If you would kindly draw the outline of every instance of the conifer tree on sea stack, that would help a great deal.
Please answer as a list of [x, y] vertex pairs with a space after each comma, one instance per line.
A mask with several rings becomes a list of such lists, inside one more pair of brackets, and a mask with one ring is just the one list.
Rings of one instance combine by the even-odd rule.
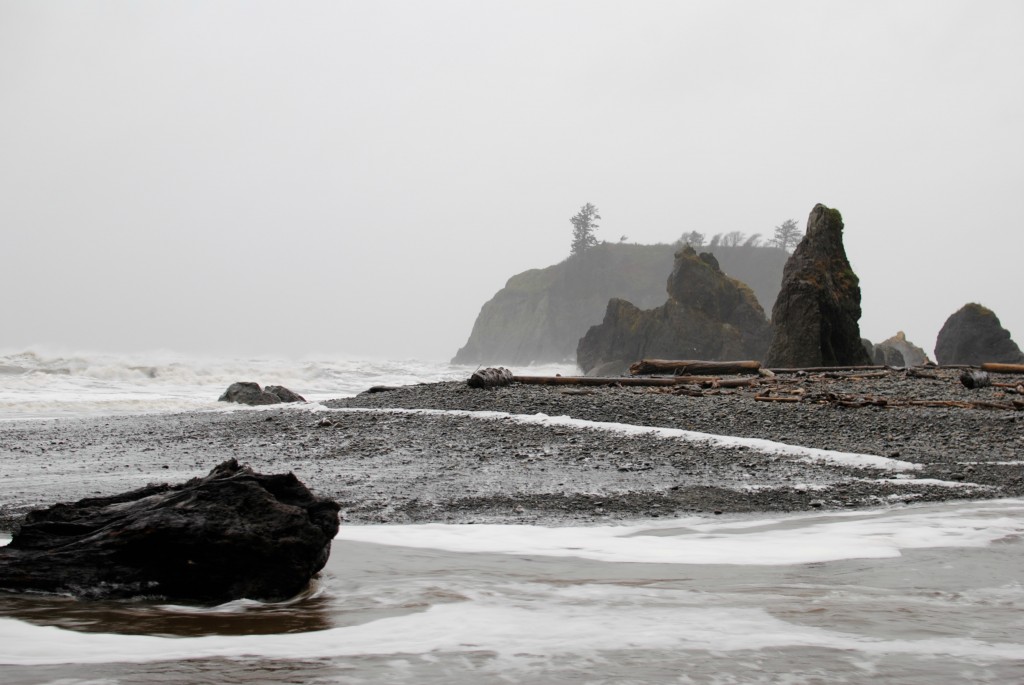
[[790, 253], [801, 240], [802, 235], [795, 219], [789, 219], [774, 228], [774, 235], [769, 243]]
[[597, 220], [601, 219], [597, 208], [589, 202], [582, 206], [579, 212], [570, 219], [573, 226], [573, 237], [570, 255], [575, 256], [580, 254], [597, 244], [595, 232], [598, 227]]

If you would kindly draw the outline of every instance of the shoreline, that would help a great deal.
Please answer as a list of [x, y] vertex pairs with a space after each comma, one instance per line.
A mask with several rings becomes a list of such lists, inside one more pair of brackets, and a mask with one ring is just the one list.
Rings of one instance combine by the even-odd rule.
[[[263, 473], [293, 472], [312, 489], [342, 503], [342, 524], [442, 522], [581, 524], [697, 514], [829, 510], [914, 502], [1023, 496], [1024, 492], [1024, 414], [1016, 411], [910, 406], [848, 408], [824, 402], [779, 403], [755, 401], [756, 389], [712, 389], [699, 398], [652, 388], [524, 386], [475, 391], [461, 382], [440, 382], [298, 406], [171, 414], [19, 420], [0, 423], [0, 531], [8, 530], [30, 509], [101, 494], [108, 495], [156, 482], [177, 483], [205, 473], [231, 456]], [[921, 379], [895, 373], [887, 378], [797, 378], [792, 385], [823, 393], [989, 401], [999, 397], [997, 389], [965, 390], [952, 371]], [[683, 431], [768, 441], [812, 449], [881, 457], [875, 465], [821, 459], [743, 442], [679, 435]], [[536, 414], [580, 420], [541, 421]], [[669, 429], [660, 433], [622, 426]]]

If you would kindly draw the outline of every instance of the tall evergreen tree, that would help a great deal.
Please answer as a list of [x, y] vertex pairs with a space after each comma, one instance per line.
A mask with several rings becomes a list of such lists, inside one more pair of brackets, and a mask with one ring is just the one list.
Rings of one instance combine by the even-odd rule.
[[795, 220], [791, 219], [785, 221], [774, 229], [774, 236], [771, 242], [773, 245], [787, 251], [792, 251], [801, 240], [802, 234]]
[[570, 220], [573, 226], [573, 237], [571, 247], [571, 256], [578, 255], [597, 244], [595, 232], [598, 227], [597, 220], [602, 219], [594, 205], [588, 202]]

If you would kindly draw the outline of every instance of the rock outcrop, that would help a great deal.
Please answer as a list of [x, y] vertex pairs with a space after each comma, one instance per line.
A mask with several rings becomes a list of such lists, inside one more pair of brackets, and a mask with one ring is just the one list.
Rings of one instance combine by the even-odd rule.
[[643, 310], [624, 300], [612, 299], [608, 303], [603, 323], [590, 328], [577, 346], [577, 363], [584, 372], [596, 375], [610, 375], [624, 372], [630, 364], [645, 357], [656, 358], [718, 360], [757, 359], [765, 352], [769, 330], [764, 312], [753, 293], [746, 285], [722, 273], [715, 257], [708, 253], [697, 254], [691, 247], [685, 247], [676, 254], [674, 267], [667, 283], [668, 301], [657, 309]]
[[875, 357], [875, 353], [874, 344], [870, 340], [866, 338], [862, 338], [861, 343], [865, 350], [869, 358], [874, 359]]
[[874, 346], [874, 360], [876, 364], [898, 367], [909, 367], [920, 366], [931, 362], [924, 350], [907, 340], [904, 332], [900, 331], [894, 336], [889, 338]]
[[897, 348], [884, 344], [880, 344], [874, 347], [872, 356], [874, 364], [897, 368], [903, 368], [907, 366], [902, 353]]
[[337, 533], [339, 504], [313, 495], [293, 474], [260, 475], [232, 459], [214, 468], [209, 475], [178, 485], [154, 485], [115, 496], [84, 499], [72, 504], [62, 503], [30, 513], [8, 546], [0, 548], [0, 586], [1, 590], [69, 594], [82, 598], [158, 597], [168, 600], [214, 604], [237, 599], [284, 600], [301, 592], [327, 561], [332, 540]]
[[281, 403], [305, 402], [305, 398], [282, 386], [272, 385], [262, 389], [259, 384], [254, 382], [235, 382], [220, 396], [218, 401], [232, 402], [250, 405], [265, 405]]
[[872, 362], [861, 341], [859, 322], [861, 314], [859, 280], [851, 267], [846, 255], [842, 237], [844, 227], [840, 211], [818, 204], [811, 210], [805, 235], [785, 266], [781, 288], [772, 312], [772, 339], [764, 362], [767, 367], [806, 367], [848, 365], [868, 365]]
[[[555, 266], [527, 271], [512, 277], [502, 289], [482, 307], [467, 342], [454, 357], [453, 363], [475, 365], [518, 365], [547, 362], [562, 362], [574, 359], [578, 342], [592, 325], [601, 321], [610, 299], [616, 298], [630, 302], [643, 309], [655, 308], [665, 302], [664, 277], [672, 268], [676, 246], [666, 245], [600, 244]], [[720, 263], [723, 272], [749, 285], [764, 308], [770, 307], [778, 291], [787, 253], [779, 248], [718, 246], [711, 249]]]
[[939, 332], [935, 348], [936, 361], [942, 365], [958, 364], [977, 365], [988, 362], [1009, 363], [1024, 363], [1024, 355], [1007, 330], [1003, 328], [1000, 321], [993, 311], [979, 304], [969, 303], [948, 318]]

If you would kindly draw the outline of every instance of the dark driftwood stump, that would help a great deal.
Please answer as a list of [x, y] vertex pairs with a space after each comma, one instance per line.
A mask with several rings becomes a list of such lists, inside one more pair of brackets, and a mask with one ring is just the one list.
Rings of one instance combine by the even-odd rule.
[[214, 468], [209, 475], [178, 485], [154, 485], [109, 497], [88, 498], [72, 504], [60, 504], [30, 513], [8, 546], [0, 548], [0, 590], [58, 593], [93, 599], [157, 597], [169, 600], [215, 604], [237, 599], [284, 600], [302, 591], [327, 561], [338, 526], [339, 503], [313, 495], [293, 474], [260, 475], [232, 459]]

